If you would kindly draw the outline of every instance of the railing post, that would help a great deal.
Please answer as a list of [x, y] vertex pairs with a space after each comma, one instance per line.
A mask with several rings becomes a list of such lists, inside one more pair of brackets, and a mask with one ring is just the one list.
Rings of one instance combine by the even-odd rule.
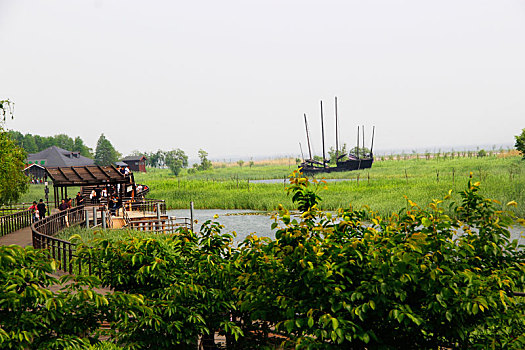
[[191, 224], [190, 222], [191, 227], [191, 231], [194, 232], [194, 220], [193, 218], [194, 204], [192, 200], [190, 203], [190, 216]]
[[96, 226], [97, 224], [97, 208], [95, 207], [93, 207], [93, 226]]
[[160, 208], [161, 206], [159, 201], [158, 203], [156, 203], [157, 219], [159, 222], [160, 224], [161, 215]]
[[87, 207], [85, 210], [84, 208], [85, 222], [85, 227], [88, 228], [89, 228], [89, 213]]
[[101, 219], [102, 229], [106, 229], [106, 214], [105, 210], [102, 210], [101, 213]]

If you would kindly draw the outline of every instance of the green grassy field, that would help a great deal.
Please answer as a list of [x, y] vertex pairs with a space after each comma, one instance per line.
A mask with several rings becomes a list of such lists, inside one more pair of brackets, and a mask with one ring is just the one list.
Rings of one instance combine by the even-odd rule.
[[84, 243], [88, 244], [95, 239], [100, 238], [108, 239], [118, 241], [118, 240], [127, 239], [135, 237], [139, 238], [164, 237], [164, 235], [159, 235], [149, 232], [144, 232], [128, 229], [117, 229], [87, 228], [80, 226], [73, 226], [59, 232], [56, 237], [63, 240], [72, 241], [76, 243]]
[[[27, 192], [22, 195], [18, 202], [19, 203], [25, 203], [29, 207], [33, 201], [39, 201], [39, 199], [43, 199], [45, 203], [45, 184], [30, 184]], [[68, 197], [74, 198], [81, 187], [70, 187], [68, 190]], [[49, 189], [49, 202], [50, 206], [54, 206], [54, 196], [52, 184], [50, 182]]]
[[[375, 162], [371, 169], [349, 172], [332, 173], [323, 175], [326, 179], [346, 179], [340, 182], [328, 182], [327, 189], [320, 192], [323, 210], [331, 210], [352, 205], [357, 208], [366, 205], [384, 215], [400, 209], [406, 204], [405, 195], [417, 204], [426, 204], [434, 199], [441, 198], [450, 190], [454, 191], [453, 200], [460, 200], [456, 192], [465, 188], [471, 171], [475, 181], [481, 181], [483, 194], [504, 204], [514, 199], [519, 204], [514, 210], [520, 217], [525, 217], [525, 162], [519, 157], [493, 157], [476, 158], [387, 160]], [[288, 162], [275, 162], [242, 167], [236, 166], [219, 166], [212, 170], [188, 174], [186, 170], [181, 177], [174, 177], [168, 169], [148, 169], [147, 174], [135, 173], [135, 180], [151, 187], [150, 198], [165, 199], [169, 209], [184, 209], [189, 207], [190, 200], [194, 202], [195, 208], [208, 209], [249, 209], [271, 211], [280, 203], [288, 207], [292, 206], [290, 198], [286, 195], [284, 179], [295, 169], [295, 165]], [[19, 202], [29, 203], [44, 197], [44, 185], [30, 185], [28, 192], [23, 195]], [[252, 182], [260, 179], [280, 179], [278, 183], [266, 184]], [[70, 188], [68, 192], [70, 196], [74, 196], [79, 188]], [[53, 191], [51, 187], [49, 202], [53, 204]]]
[[[331, 210], [352, 205], [357, 208], [366, 205], [382, 214], [388, 214], [403, 207], [406, 202], [404, 195], [419, 204], [426, 204], [435, 199], [441, 198], [450, 190], [454, 191], [453, 200], [460, 200], [456, 192], [465, 188], [471, 171], [475, 181], [482, 181], [482, 194], [505, 204], [512, 200], [518, 201], [518, 206], [514, 211], [521, 217], [525, 217], [525, 162], [519, 157], [494, 157], [474, 158], [388, 160], [374, 163], [372, 169], [357, 171], [326, 174], [325, 177], [331, 179], [348, 179], [341, 182], [329, 182], [326, 190], [320, 192], [323, 210]], [[291, 208], [291, 202], [284, 189], [284, 182], [270, 184], [250, 183], [250, 180], [263, 179], [282, 179], [296, 168], [292, 165], [255, 165], [251, 167], [221, 167], [191, 175], [186, 173], [178, 178], [172, 176], [168, 169], [148, 169], [148, 173], [135, 175], [135, 181], [149, 185], [151, 189], [149, 197], [166, 200], [168, 207], [173, 209], [188, 208], [190, 201], [194, 202], [195, 208], [212, 209], [241, 209], [272, 210], [280, 203]]]

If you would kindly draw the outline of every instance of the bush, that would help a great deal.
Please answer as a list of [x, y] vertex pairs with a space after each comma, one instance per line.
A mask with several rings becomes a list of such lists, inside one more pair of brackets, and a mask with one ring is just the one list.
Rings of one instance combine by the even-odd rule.
[[[236, 247], [231, 235], [221, 233], [222, 226], [218, 222], [207, 221], [198, 233], [182, 231], [173, 235], [94, 240], [93, 246], [80, 246], [76, 254], [82, 259], [90, 259], [101, 274], [101, 285], [110, 287], [116, 292], [102, 296], [93, 291], [99, 280], [85, 275], [69, 281], [63, 292], [53, 294], [45, 288], [57, 281], [49, 276], [54, 266], [38, 251], [1, 247], [0, 258], [0, 341], [1, 346], [57, 348], [65, 344], [78, 347], [98, 341], [98, 327], [101, 321], [109, 321], [111, 341], [127, 348], [162, 348], [195, 349], [199, 338], [212, 349], [216, 332], [226, 336], [228, 349], [266, 348], [284, 341], [283, 347], [314, 349], [384, 349], [493, 348], [524, 349], [525, 343], [524, 303], [514, 292], [525, 288], [525, 256], [522, 247], [510, 240], [509, 227], [516, 220], [510, 212], [495, 209], [496, 202], [479, 195], [480, 184], [469, 181], [459, 203], [449, 203], [451, 193], [422, 207], [406, 198], [407, 206], [388, 217], [382, 217], [368, 208], [358, 210], [351, 207], [339, 210], [335, 215], [318, 210], [323, 182], [313, 184], [296, 171], [290, 179], [288, 191], [299, 210], [292, 213], [281, 205], [275, 218], [276, 239], [258, 238], [254, 233]], [[445, 215], [447, 205], [455, 216]]]

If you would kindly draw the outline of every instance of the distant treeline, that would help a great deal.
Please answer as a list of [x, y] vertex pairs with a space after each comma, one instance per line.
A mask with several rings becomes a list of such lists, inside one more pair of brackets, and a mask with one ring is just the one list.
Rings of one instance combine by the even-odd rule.
[[69, 136], [64, 134], [60, 134], [53, 136], [44, 136], [28, 134], [23, 134], [20, 132], [10, 130], [8, 133], [11, 139], [17, 142], [19, 146], [25, 149], [27, 153], [36, 153], [52, 146], [56, 146], [67, 150], [80, 152], [81, 155], [90, 158], [94, 158], [93, 152], [91, 148], [85, 145], [83, 140], [78, 136], [74, 139]]

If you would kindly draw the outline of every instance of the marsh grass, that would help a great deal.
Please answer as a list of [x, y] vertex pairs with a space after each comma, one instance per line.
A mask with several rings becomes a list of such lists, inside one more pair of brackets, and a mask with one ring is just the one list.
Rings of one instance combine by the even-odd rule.
[[60, 232], [56, 237], [60, 239], [69, 241], [75, 243], [81, 243], [88, 244], [94, 240], [100, 238], [108, 239], [112, 241], [117, 241], [134, 237], [141, 238], [158, 237], [158, 234], [128, 229], [110, 229], [92, 228], [88, 228], [78, 225], [76, 226], [70, 227]]
[[[371, 169], [349, 172], [332, 173], [322, 175], [327, 179], [344, 179], [348, 181], [333, 182], [327, 183], [327, 189], [320, 192], [322, 209], [333, 210], [351, 205], [356, 209], [366, 205], [383, 215], [396, 212], [406, 204], [405, 195], [414, 202], [426, 205], [434, 199], [443, 198], [449, 190], [453, 191], [452, 199], [459, 202], [460, 196], [456, 193], [464, 189], [471, 173], [474, 180], [482, 182], [481, 191], [484, 196], [500, 201], [503, 208], [511, 199], [519, 203], [518, 207], [511, 209], [521, 217], [525, 216], [525, 163], [518, 157], [494, 157], [475, 158], [386, 160], [374, 163]], [[148, 173], [135, 175], [138, 182], [147, 184], [151, 187], [150, 198], [162, 199], [166, 200], [167, 206], [172, 209], [188, 208], [190, 201], [194, 202], [195, 208], [208, 209], [237, 209], [272, 210], [280, 203], [291, 208], [291, 200], [286, 194], [283, 183], [264, 184], [248, 182], [259, 179], [281, 179], [291, 173], [295, 168], [284, 165], [255, 165], [251, 167], [225, 167], [190, 175], [184, 175], [177, 178], [171, 175], [167, 169], [148, 169]]]
[[[27, 192], [22, 195], [18, 202], [21, 203], [29, 203], [29, 205], [34, 201], [39, 201], [39, 199], [43, 199], [45, 203], [45, 184], [30, 184]], [[54, 195], [52, 183], [50, 181], [49, 186], [49, 202], [50, 206], [54, 206]], [[80, 192], [80, 187], [69, 187], [68, 190], [68, 197], [74, 198], [79, 190]]]

